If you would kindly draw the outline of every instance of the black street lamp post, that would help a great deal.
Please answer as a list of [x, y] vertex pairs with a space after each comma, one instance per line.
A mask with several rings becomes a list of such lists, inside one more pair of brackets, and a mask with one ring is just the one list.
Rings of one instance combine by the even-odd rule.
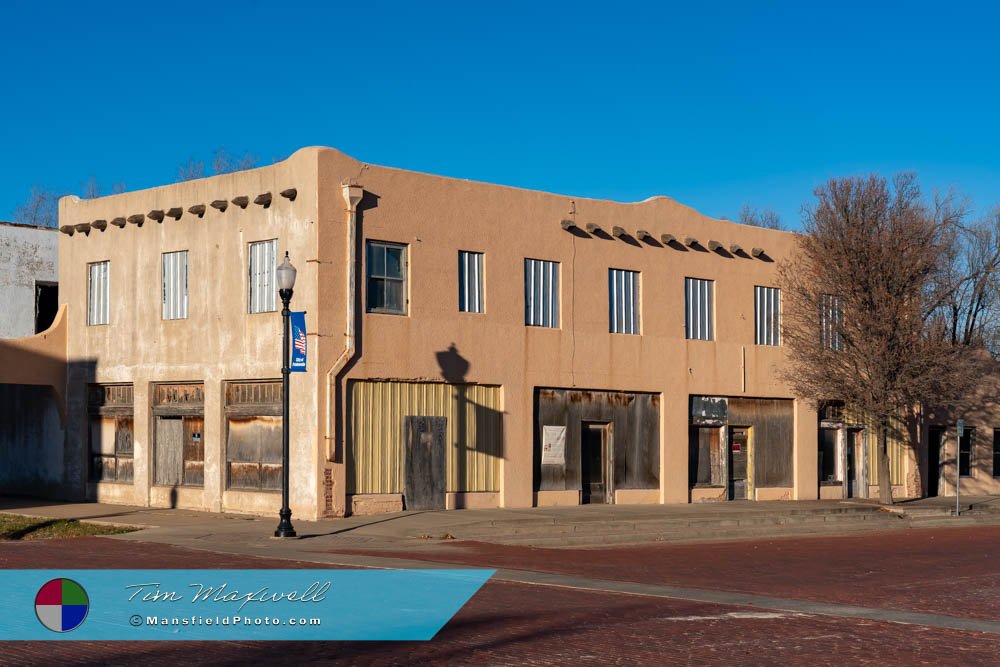
[[273, 535], [277, 538], [295, 538], [296, 533], [291, 522], [291, 510], [289, 506], [289, 410], [290, 336], [290, 312], [289, 308], [296, 276], [296, 270], [290, 262], [287, 250], [284, 261], [276, 270], [278, 290], [283, 306], [281, 313], [283, 322], [282, 389], [282, 507], [279, 512], [280, 521]]

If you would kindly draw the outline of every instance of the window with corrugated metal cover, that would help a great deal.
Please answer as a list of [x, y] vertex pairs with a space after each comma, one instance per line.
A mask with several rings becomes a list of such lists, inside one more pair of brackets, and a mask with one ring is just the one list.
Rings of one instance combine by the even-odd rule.
[[484, 253], [468, 251], [458, 251], [458, 268], [459, 312], [480, 313], [484, 312], [484, 288], [483, 284], [484, 274], [483, 264], [484, 260]]
[[610, 333], [625, 334], [640, 334], [640, 328], [639, 272], [635, 271], [619, 269], [609, 269], [609, 327]]
[[755, 286], [755, 344], [760, 345], [770, 345], [775, 346], [780, 345], [780, 329], [781, 295], [779, 288]]
[[179, 251], [162, 254], [162, 319], [167, 320], [187, 319], [188, 315], [188, 251]]
[[686, 339], [714, 341], [714, 281], [694, 278], [685, 278], [686, 330]]
[[822, 293], [819, 298], [819, 309], [820, 337], [823, 347], [836, 351], [842, 351], [844, 347], [841, 332], [843, 324], [843, 314], [840, 297]]
[[400, 244], [372, 241], [366, 243], [367, 287], [367, 311], [370, 312], [407, 315], [406, 256], [407, 246]]
[[531, 259], [525, 259], [525, 325], [552, 328], [559, 328], [559, 262]]
[[276, 267], [277, 239], [253, 242], [249, 243], [249, 300], [248, 313], [254, 313], [273, 312], [277, 310], [276, 305]]
[[109, 297], [110, 293], [109, 284], [110, 261], [105, 261], [88, 264], [88, 311], [87, 321], [88, 325], [102, 325], [109, 324]]

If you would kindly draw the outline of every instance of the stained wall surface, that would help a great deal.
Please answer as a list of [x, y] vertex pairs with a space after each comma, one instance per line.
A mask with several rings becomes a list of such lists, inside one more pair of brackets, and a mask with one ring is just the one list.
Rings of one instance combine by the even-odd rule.
[[[298, 272], [291, 309], [306, 311], [308, 328], [314, 333], [317, 320], [317, 244], [316, 151], [306, 149], [273, 166], [84, 201], [69, 196], [60, 200], [60, 225], [75, 227], [72, 235], [60, 234], [60, 301], [68, 307], [67, 458], [74, 478], [96, 500], [158, 506], [270, 513], [280, 507], [280, 493], [226, 488], [225, 382], [280, 379], [282, 330], [280, 312], [249, 313], [249, 243], [276, 239], [278, 262], [287, 250]], [[156, 424], [152, 418], [153, 390], [158, 383], [200, 383], [204, 389], [203, 483], [162, 486], [154, 482]], [[88, 473], [87, 386], [94, 384], [129, 383], [134, 389], [133, 483], [92, 482]], [[316, 459], [317, 396], [315, 364], [306, 373], [291, 374], [291, 506], [296, 516], [316, 518], [320, 471]], [[163, 253], [188, 251], [188, 310], [186, 319], [163, 319]], [[109, 323], [88, 326], [88, 264], [109, 262]], [[94, 359], [86, 374], [75, 371], [75, 360]], [[293, 198], [279, 194], [295, 188]]]
[[58, 281], [58, 232], [51, 228], [0, 222], [0, 338], [13, 338], [35, 334], [35, 303], [37, 282], [52, 283]]
[[[693, 394], [795, 399], [775, 372], [786, 356], [783, 347], [755, 345], [754, 285], [777, 286], [777, 260], [794, 251], [795, 235], [708, 218], [664, 196], [630, 204], [572, 197], [452, 179], [359, 163], [329, 148], [319, 153], [320, 218], [342, 217], [344, 206], [336, 185], [353, 177], [364, 188], [355, 251], [362, 258], [366, 240], [404, 244], [407, 254], [406, 315], [366, 312], [365, 261], [358, 265], [354, 319], [358, 328], [357, 355], [330, 387], [342, 415], [346, 410], [345, 381], [377, 378], [397, 380], [446, 380], [446, 372], [438, 363], [438, 354], [452, 349], [466, 361], [464, 382], [502, 386], [504, 447], [499, 503], [513, 508], [533, 505], [534, 392], [537, 387], [652, 393], [661, 395], [659, 502], [688, 502], [688, 399]], [[525, 325], [525, 259], [557, 261], [559, 282], [558, 329]], [[319, 228], [320, 283], [334, 288], [320, 292], [321, 313], [344, 313], [348, 297], [343, 228], [326, 223]], [[816, 412], [795, 400], [794, 498], [816, 498]], [[624, 269], [639, 272], [639, 335], [609, 333], [609, 269]], [[688, 340], [685, 335], [685, 281], [688, 277], [714, 280], [714, 340]], [[459, 312], [458, 251], [484, 252], [484, 313]], [[327, 447], [334, 489], [345, 489], [344, 430], [338, 426]], [[320, 338], [323, 359], [335, 358], [344, 346], [334, 335]], [[661, 239], [666, 233], [678, 239], [668, 244]]]

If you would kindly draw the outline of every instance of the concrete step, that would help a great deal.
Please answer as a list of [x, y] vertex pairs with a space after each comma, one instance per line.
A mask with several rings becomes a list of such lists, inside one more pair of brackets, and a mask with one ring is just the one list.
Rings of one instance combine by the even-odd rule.
[[858, 521], [853, 523], [840, 523], [818, 522], [782, 525], [780, 530], [775, 530], [776, 526], [731, 527], [712, 530], [703, 529], [683, 531], [679, 530], [620, 533], [601, 533], [562, 535], [507, 536], [491, 539], [491, 542], [508, 545], [544, 547], [618, 545], [663, 542], [696, 542], [790, 536], [815, 536], [890, 530], [908, 527], [905, 522], [893, 518], [887, 519]]
[[[867, 514], [879, 511], [879, 507], [875, 505], [847, 505], [824, 508], [749, 509], [745, 506], [734, 507], [725, 503], [720, 503], [718, 510], [705, 510], [700, 505], [698, 511], [684, 512], [671, 511], [662, 515], [650, 514], [641, 518], [631, 517], [626, 521], [692, 521], [729, 520], [735, 518], [747, 518], [763, 516], [802, 516]], [[512, 525], [521, 526], [529, 524], [550, 525], [563, 524], [569, 522], [578, 524], [602, 523], [614, 520], [614, 513], [610, 511], [581, 512], [569, 519], [564, 515], [556, 517], [543, 515], [537, 517], [521, 515], [515, 518], [494, 520], [481, 524], [499, 528]]]
[[602, 522], [563, 521], [557, 524], [546, 522], [506, 522], [502, 525], [478, 525], [467, 528], [456, 527], [450, 532], [460, 539], [474, 539], [487, 536], [492, 541], [503, 537], [558, 536], [584, 535], [595, 533], [614, 535], [635, 533], [709, 531], [731, 528], [743, 528], [805, 524], [848, 524], [860, 521], [884, 520], [899, 521], [900, 516], [889, 513], [870, 510], [866, 512], [835, 513], [785, 514], [765, 513], [749, 515], [725, 515], [720, 518], [696, 517], [666, 518], [654, 518], [638, 520], [615, 521], [607, 519]]

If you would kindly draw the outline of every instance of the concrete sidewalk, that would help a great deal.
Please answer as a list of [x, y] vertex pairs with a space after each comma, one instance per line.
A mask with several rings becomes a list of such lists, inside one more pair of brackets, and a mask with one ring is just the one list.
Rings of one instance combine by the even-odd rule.
[[140, 527], [138, 531], [112, 538], [163, 543], [219, 552], [313, 561], [315, 554], [349, 550], [370, 552], [390, 556], [392, 551], [424, 551], [447, 550], [457, 540], [552, 548], [621, 545], [660, 542], [688, 542], [830, 535], [921, 527], [964, 526], [1000, 522], [1000, 498], [969, 498], [962, 500], [967, 516], [951, 517], [955, 499], [927, 499], [893, 506], [890, 511], [870, 501], [737, 502], [720, 504], [582, 506], [543, 508], [405, 512], [373, 516], [358, 516], [314, 522], [293, 520], [300, 539], [276, 540], [271, 537], [278, 517], [263, 517], [92, 503], [71, 503], [18, 498], [0, 498], [0, 511], [38, 517], [74, 519]]

